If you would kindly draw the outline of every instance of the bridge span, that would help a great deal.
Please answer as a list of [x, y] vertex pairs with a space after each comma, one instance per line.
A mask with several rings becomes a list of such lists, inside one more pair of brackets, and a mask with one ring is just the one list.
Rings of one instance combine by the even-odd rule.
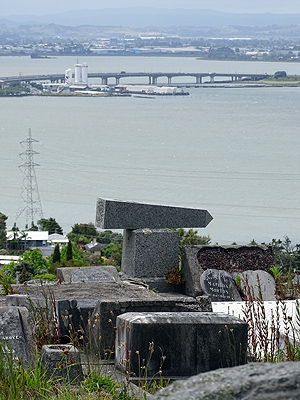
[[[125, 81], [126, 78], [147, 77], [149, 85], [158, 85], [158, 78], [167, 78], [168, 84], [172, 85], [172, 79], [176, 77], [191, 77], [195, 78], [195, 84], [202, 84], [205, 77], [208, 78], [210, 83], [214, 83], [216, 78], [222, 78], [231, 82], [244, 80], [257, 81], [270, 76], [266, 74], [228, 73], [217, 73], [213, 72], [204, 73], [166, 72], [130, 72], [120, 71], [122, 72], [111, 73], [97, 72], [88, 74], [88, 78], [100, 78], [103, 85], [107, 85], [110, 79], [114, 79], [115, 85], [119, 85], [121, 80]], [[65, 78], [65, 74], [45, 74], [41, 75], [24, 75], [4, 77], [0, 77], [0, 85], [12, 83], [31, 82], [64, 82]]]

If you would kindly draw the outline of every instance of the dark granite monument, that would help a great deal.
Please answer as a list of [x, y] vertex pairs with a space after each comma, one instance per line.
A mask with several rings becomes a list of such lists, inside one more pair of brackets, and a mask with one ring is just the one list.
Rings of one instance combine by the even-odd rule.
[[[164, 377], [189, 376], [199, 373], [223, 367], [229, 367], [246, 363], [247, 336], [248, 324], [234, 316], [218, 313], [194, 312], [135, 312], [123, 314], [117, 317], [116, 359], [115, 363], [116, 367], [125, 370], [129, 367], [128, 362], [130, 362], [130, 371], [138, 377], [141, 372], [142, 360], [146, 360], [148, 364], [148, 375], [153, 376], [162, 368]], [[152, 354], [149, 360], [149, 350]]]
[[200, 279], [200, 286], [204, 293], [209, 296], [212, 302], [227, 301], [242, 301], [241, 297], [238, 291], [234, 280], [230, 273], [222, 270], [208, 269], [201, 274]]
[[[3, 344], [8, 353], [10, 352], [9, 347], [10, 346], [14, 362], [18, 362], [21, 358], [26, 366], [30, 364], [29, 354], [28, 354], [26, 337], [24, 332], [22, 319], [18, 307], [0, 307], [0, 340]], [[5, 359], [5, 353], [4, 356]]]
[[178, 233], [171, 229], [176, 228], [188, 227], [191, 228], [195, 227], [199, 228], [207, 226], [212, 219], [211, 215], [206, 210], [178, 207], [121, 201], [99, 198], [97, 202], [96, 213], [96, 226], [105, 229], [124, 229], [122, 260], [122, 271], [131, 276], [143, 279], [151, 289], [156, 289], [160, 291], [167, 291], [167, 286], [165, 282], [165, 276], [168, 271], [178, 266], [179, 262], [178, 251]]

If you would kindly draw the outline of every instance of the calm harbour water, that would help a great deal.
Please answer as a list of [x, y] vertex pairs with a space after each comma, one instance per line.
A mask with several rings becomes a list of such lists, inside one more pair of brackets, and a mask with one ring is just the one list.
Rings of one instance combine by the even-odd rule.
[[[94, 222], [96, 198], [101, 197], [208, 209], [214, 218], [207, 228], [198, 231], [202, 234], [209, 234], [218, 244], [247, 243], [252, 239], [267, 241], [287, 235], [295, 242], [300, 243], [300, 156], [300, 88], [189, 88], [190, 96], [146, 98], [127, 97], [121, 98], [52, 98], [48, 97], [0, 98], [1, 172], [0, 211], [9, 216], [8, 229], [13, 225], [18, 207], [23, 176], [18, 167], [22, 162], [18, 155], [23, 151], [19, 141], [25, 140], [31, 127], [33, 137], [39, 141], [33, 148], [40, 153], [34, 159], [41, 166], [35, 168], [45, 217], [55, 217], [67, 233], [75, 223]], [[300, 74], [300, 64], [291, 63], [232, 62], [203, 61], [187, 58], [119, 57], [92, 57], [88, 58], [64, 57], [37, 61], [26, 57], [1, 57], [0, 62], [0, 76], [26, 74], [59, 73], [79, 62], [87, 62], [90, 72], [140, 71], [273, 73], [278, 70], [285, 70], [289, 74]], [[18, 226], [24, 228], [24, 217], [19, 217]]]

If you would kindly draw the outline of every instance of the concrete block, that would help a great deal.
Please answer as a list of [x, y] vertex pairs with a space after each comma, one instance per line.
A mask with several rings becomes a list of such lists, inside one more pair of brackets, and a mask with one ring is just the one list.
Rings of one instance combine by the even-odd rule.
[[[128, 367], [137, 378], [141, 372], [141, 365], [143, 358], [148, 365], [148, 376], [154, 376], [161, 368], [163, 376], [171, 377], [190, 376], [199, 373], [223, 367], [230, 367], [246, 363], [247, 339], [248, 325], [243, 321], [233, 316], [222, 314], [195, 312], [159, 312], [147, 313], [126, 313], [117, 317], [116, 357], [115, 366], [125, 371]], [[152, 352], [149, 343], [154, 343], [154, 351], [149, 359], [149, 351]], [[130, 355], [130, 365], [127, 361]], [[163, 357], [166, 357], [162, 365]]]
[[45, 369], [46, 377], [49, 378], [61, 380], [64, 383], [71, 383], [73, 384], [78, 383], [83, 380], [83, 375], [81, 363], [80, 352], [74, 346], [70, 345], [43, 345], [41, 352], [41, 360], [43, 365]]
[[98, 198], [96, 209], [96, 226], [105, 229], [131, 229], [148, 228], [152, 229], [169, 228], [197, 228], [206, 227], [212, 219], [212, 217], [207, 210], [169, 206], [149, 204], [132, 202], [120, 201], [109, 199]]
[[148, 230], [138, 229], [136, 230], [125, 230], [123, 240], [122, 265], [122, 271], [132, 277], [147, 278], [149, 278], [164, 277], [169, 270], [178, 266], [179, 261], [178, 254], [178, 233], [170, 229], [162, 229]]

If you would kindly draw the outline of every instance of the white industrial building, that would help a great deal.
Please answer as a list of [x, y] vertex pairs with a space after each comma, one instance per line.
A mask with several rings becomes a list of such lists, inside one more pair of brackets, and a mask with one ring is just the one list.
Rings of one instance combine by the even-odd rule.
[[79, 85], [83, 85], [88, 86], [88, 67], [86, 63], [82, 63], [84, 64], [76, 64], [74, 68], [74, 74], [72, 69], [67, 69], [65, 72], [65, 83], [68, 85], [74, 85], [72, 84]]

